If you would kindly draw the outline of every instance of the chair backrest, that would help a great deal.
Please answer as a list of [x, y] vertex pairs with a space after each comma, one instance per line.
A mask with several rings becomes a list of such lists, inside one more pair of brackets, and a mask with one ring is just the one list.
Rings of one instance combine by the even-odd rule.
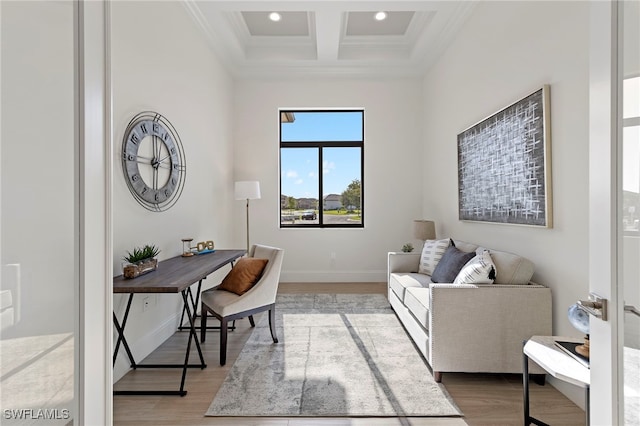
[[276, 296], [279, 282], [284, 253], [284, 250], [279, 248], [256, 244], [251, 247], [248, 254], [249, 257], [259, 258], [268, 260], [267, 264], [260, 279], [243, 297], [247, 296], [252, 298], [257, 297], [265, 304], [275, 303]]

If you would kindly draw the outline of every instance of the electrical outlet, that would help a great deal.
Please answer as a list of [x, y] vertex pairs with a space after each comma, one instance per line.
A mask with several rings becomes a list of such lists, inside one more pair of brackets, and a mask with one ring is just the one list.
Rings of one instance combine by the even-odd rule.
[[142, 298], [142, 312], [143, 312], [147, 311], [150, 306], [151, 303], [149, 295]]

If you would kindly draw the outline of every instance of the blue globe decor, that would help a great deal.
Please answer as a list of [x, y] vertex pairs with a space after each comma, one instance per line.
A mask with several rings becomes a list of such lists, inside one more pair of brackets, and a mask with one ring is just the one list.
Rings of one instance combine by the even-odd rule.
[[569, 307], [567, 314], [569, 321], [574, 328], [583, 333], [588, 335], [590, 330], [589, 320], [589, 316], [584, 310], [580, 308], [578, 304], [574, 304]]
[[586, 335], [584, 339], [584, 344], [575, 347], [575, 352], [587, 359], [589, 359], [590, 352], [589, 331], [590, 331], [589, 314], [585, 312], [577, 303], [570, 306], [567, 314], [569, 321], [573, 327]]

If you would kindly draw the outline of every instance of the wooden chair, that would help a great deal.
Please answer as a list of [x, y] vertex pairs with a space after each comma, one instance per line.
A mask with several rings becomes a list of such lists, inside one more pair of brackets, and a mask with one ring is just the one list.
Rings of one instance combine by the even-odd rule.
[[216, 287], [203, 292], [201, 296], [201, 342], [205, 342], [207, 317], [209, 313], [220, 321], [220, 365], [225, 365], [226, 359], [228, 328], [228, 322], [241, 318], [248, 317], [252, 327], [256, 326], [252, 315], [264, 311], [269, 311], [269, 326], [274, 343], [278, 343], [275, 320], [275, 303], [284, 251], [278, 248], [261, 245], [252, 245], [247, 257], [269, 259], [258, 282], [246, 293], [239, 295], [225, 290], [221, 290]]

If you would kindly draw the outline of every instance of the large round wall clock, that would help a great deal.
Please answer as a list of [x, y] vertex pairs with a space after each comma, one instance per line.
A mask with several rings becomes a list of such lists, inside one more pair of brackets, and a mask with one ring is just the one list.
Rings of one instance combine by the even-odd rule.
[[142, 206], [151, 211], [161, 212], [167, 210], [176, 203], [183, 190], [186, 173], [186, 165], [184, 152], [179, 136], [169, 121], [159, 113], [147, 111], [138, 114], [131, 120], [126, 129], [122, 144], [122, 164], [124, 176], [131, 194]]

